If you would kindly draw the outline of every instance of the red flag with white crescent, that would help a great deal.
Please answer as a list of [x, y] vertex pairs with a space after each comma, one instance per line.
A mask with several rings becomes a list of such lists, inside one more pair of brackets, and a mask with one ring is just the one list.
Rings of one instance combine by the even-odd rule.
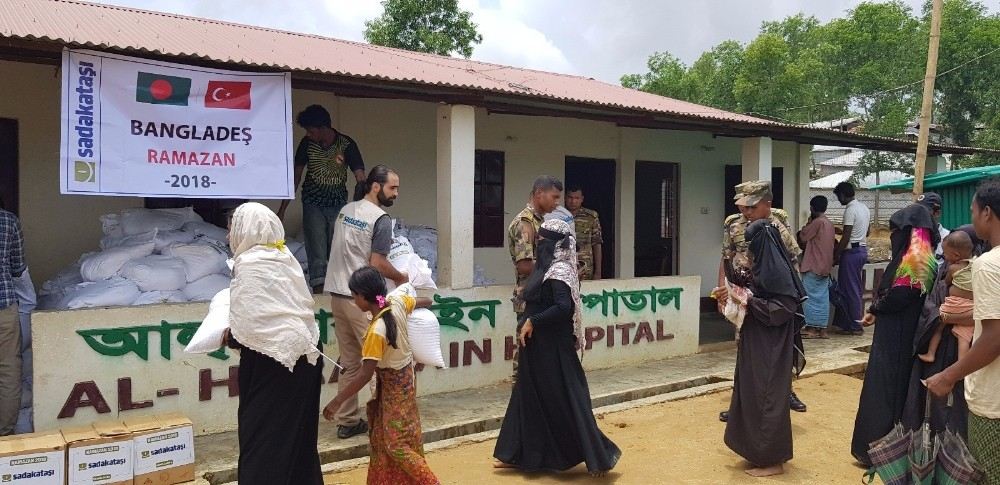
[[223, 81], [209, 81], [205, 97], [205, 108], [212, 108], [241, 109], [249, 110], [251, 107], [251, 82]]

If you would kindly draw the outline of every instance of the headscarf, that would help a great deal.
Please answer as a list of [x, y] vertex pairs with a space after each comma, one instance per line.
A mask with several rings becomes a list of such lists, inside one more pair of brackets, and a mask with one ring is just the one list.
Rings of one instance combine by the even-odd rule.
[[807, 295], [794, 269], [780, 240], [780, 234], [777, 228], [768, 220], [762, 219], [753, 222], [748, 226], [745, 234], [749, 244], [749, 251], [753, 258], [751, 270], [753, 278], [754, 295], [764, 298], [771, 296], [788, 296], [800, 301]]
[[539, 232], [542, 237], [553, 239], [561, 237], [556, 245], [553, 262], [544, 275], [543, 281], [552, 280], [562, 281], [570, 288], [574, 306], [573, 325], [573, 333], [581, 353], [584, 347], [584, 338], [582, 322], [582, 303], [578, 273], [576, 244], [576, 240], [568, 223], [558, 219], [544, 221]]
[[233, 270], [230, 311], [231, 333], [240, 344], [276, 360], [291, 371], [300, 357], [306, 356], [308, 363], [315, 364], [320, 354], [316, 346], [319, 338], [319, 330], [313, 314], [313, 299], [300, 265], [284, 245], [284, 230], [280, 221], [270, 209], [258, 203], [245, 203], [237, 208], [233, 215], [229, 237], [235, 260]]
[[907, 287], [918, 288], [922, 294], [926, 294], [933, 286], [937, 271], [937, 262], [934, 252], [940, 238], [937, 228], [929, 210], [921, 204], [911, 204], [890, 216], [890, 226], [891, 260], [887, 266], [879, 288], [881, 294], [893, 287]]

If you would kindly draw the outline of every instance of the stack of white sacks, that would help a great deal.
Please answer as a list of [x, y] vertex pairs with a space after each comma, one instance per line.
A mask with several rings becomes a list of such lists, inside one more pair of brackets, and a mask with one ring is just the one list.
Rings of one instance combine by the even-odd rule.
[[[85, 254], [73, 265], [65, 269], [43, 285], [39, 295], [39, 308], [52, 310], [183, 302], [209, 300], [223, 288], [228, 288], [231, 275], [226, 261], [230, 256], [226, 229], [205, 222], [191, 208], [173, 209], [148, 209], [136, 208], [102, 216], [101, 220], [104, 236], [100, 242], [100, 251]], [[303, 244], [292, 241], [288, 245], [304, 267], [306, 258]]]

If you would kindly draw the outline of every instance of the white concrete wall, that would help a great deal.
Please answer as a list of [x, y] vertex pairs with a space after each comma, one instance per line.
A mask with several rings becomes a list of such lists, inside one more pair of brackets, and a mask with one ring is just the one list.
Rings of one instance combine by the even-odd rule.
[[[239, 364], [239, 353], [229, 350], [222, 356], [183, 353], [183, 347], [206, 312], [207, 304], [181, 304], [37, 313], [34, 317], [34, 417], [36, 429], [46, 430], [86, 424], [94, 420], [179, 411], [193, 419], [196, 434], [235, 430], [238, 400], [226, 385], [212, 386], [210, 381], [226, 380]], [[587, 348], [583, 364], [586, 369], [639, 365], [644, 362], [697, 353], [698, 349], [698, 278], [689, 276], [584, 282], [581, 289]], [[509, 285], [455, 290], [444, 289], [438, 293], [460, 305], [436, 310], [440, 325], [440, 346], [446, 369], [427, 367], [420, 370], [419, 396], [492, 385], [510, 377], [515, 316], [507, 298], [513, 288]], [[317, 320], [326, 336], [324, 352], [336, 360], [338, 349], [327, 297], [316, 297]], [[332, 365], [324, 364], [323, 405], [336, 394], [337, 384], [331, 382]], [[367, 389], [363, 389], [360, 402], [367, 400]], [[66, 355], [73, 355], [72, 364], [67, 366]]]
[[[476, 109], [476, 148], [504, 151], [506, 163], [505, 209], [508, 221], [525, 206], [533, 179], [541, 173], [564, 177], [565, 156], [616, 159], [618, 164], [617, 276], [633, 276], [633, 216], [634, 164], [635, 160], [671, 162], [680, 164], [680, 274], [701, 275], [703, 295], [710, 289], [717, 267], [723, 214], [724, 164], [739, 163], [741, 142], [738, 138], [712, 137], [709, 133], [621, 128], [610, 123], [561, 118], [500, 115]], [[27, 240], [29, 263], [38, 285], [83, 254], [96, 248], [101, 235], [99, 215], [143, 204], [139, 198], [63, 196], [58, 193], [59, 101], [59, 77], [55, 67], [0, 61], [0, 85], [18, 96], [0, 97], [0, 117], [18, 118], [20, 125], [20, 204]], [[310, 104], [319, 103], [331, 111], [334, 127], [357, 140], [368, 168], [383, 162], [399, 171], [401, 178], [401, 194], [390, 213], [410, 224], [437, 225], [436, 162], [437, 104], [413, 101], [343, 98], [327, 92], [293, 90], [293, 116]], [[774, 165], [785, 167], [785, 206], [791, 213], [795, 211], [797, 144], [777, 141], [773, 143]], [[508, 252], [506, 247], [475, 249], [475, 260], [497, 284], [507, 284], [514, 278]], [[291, 238], [301, 236], [301, 203], [294, 201], [287, 212], [286, 229]], [[296, 144], [305, 131], [293, 126]], [[276, 209], [278, 200], [266, 203]]]
[[98, 216], [127, 207], [141, 206], [141, 199], [85, 196], [64, 196], [59, 193], [60, 101], [60, 74], [55, 66], [0, 61], [0, 117], [16, 119], [18, 123], [19, 175], [19, 213], [25, 236], [26, 251], [29, 267], [37, 285], [63, 267], [75, 262], [83, 252], [96, 250], [102, 234]]

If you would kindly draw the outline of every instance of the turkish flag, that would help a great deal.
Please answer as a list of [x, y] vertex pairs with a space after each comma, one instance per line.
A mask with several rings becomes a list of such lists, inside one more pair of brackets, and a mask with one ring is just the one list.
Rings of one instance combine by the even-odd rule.
[[221, 81], [209, 81], [205, 97], [205, 108], [212, 108], [243, 109], [248, 110], [251, 108], [251, 82]]

